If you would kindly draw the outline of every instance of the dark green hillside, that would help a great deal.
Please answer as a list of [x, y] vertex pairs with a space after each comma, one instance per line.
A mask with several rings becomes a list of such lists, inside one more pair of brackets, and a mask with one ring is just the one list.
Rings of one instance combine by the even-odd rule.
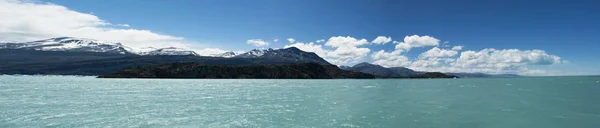
[[175, 63], [171, 64], [165, 64], [161, 65], [137, 67], [124, 69], [117, 73], [102, 75], [98, 78], [222, 78], [226, 79], [237, 78], [247, 78], [270, 79], [332, 79], [355, 78], [374, 78], [374, 76], [369, 74], [355, 72], [342, 70], [333, 65], [329, 66], [316, 63], [294, 64], [289, 64], [279, 65], [275, 64], [261, 65], [234, 66], [224, 65], [211, 65], [191, 63]]

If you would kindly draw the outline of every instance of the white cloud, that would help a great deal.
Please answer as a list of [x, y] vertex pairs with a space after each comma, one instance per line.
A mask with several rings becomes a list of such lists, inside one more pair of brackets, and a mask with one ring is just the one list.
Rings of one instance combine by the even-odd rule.
[[293, 38], [288, 38], [287, 41], [291, 43], [295, 43], [293, 42], [297, 41]]
[[315, 43], [321, 43], [326, 41], [324, 39], [320, 39], [315, 41], [317, 42]]
[[268, 46], [269, 44], [269, 43], [260, 39], [249, 39], [251, 40], [247, 40], [246, 43], [249, 44], [253, 45], [254, 46], [259, 47]]
[[409, 68], [416, 70], [425, 71], [452, 72], [476, 72], [498, 74], [504, 73], [526, 75], [547, 75], [550, 73], [557, 74], [551, 71], [537, 70], [528, 69], [530, 65], [549, 65], [562, 63], [561, 58], [557, 56], [548, 54], [544, 51], [540, 50], [528, 50], [508, 49], [498, 50], [489, 48], [478, 51], [463, 51], [458, 58], [444, 58], [434, 57], [424, 58], [414, 61]]
[[454, 56], [458, 54], [458, 52], [454, 50], [441, 49], [437, 47], [435, 47], [427, 51], [420, 54], [419, 57], [420, 58], [429, 58], [446, 57], [450, 57]]
[[119, 24], [116, 26], [126, 27], [130, 27], [130, 25], [128, 24]]
[[325, 44], [325, 46], [329, 46], [334, 48], [336, 49], [332, 51], [327, 54], [327, 56], [335, 58], [337, 58], [336, 63], [337, 64], [345, 65], [346, 64], [357, 63], [364, 60], [362, 59], [366, 56], [367, 56], [371, 49], [363, 47], [359, 47], [362, 45], [365, 45], [369, 43], [366, 39], [360, 39], [360, 40], [353, 37], [347, 36], [348, 37], [338, 36], [336, 37], [331, 37]]
[[455, 51], [459, 51], [463, 49], [463, 46], [454, 46], [454, 48], [453, 46], [451, 50]]
[[[381, 50], [372, 54], [373, 63], [386, 67], [406, 67], [420, 71], [456, 72], [477, 72], [497, 74], [498, 73], [510, 73], [526, 75], [530, 75], [536, 73], [548, 73], [548, 71], [538, 70], [533, 70], [529, 69], [529, 65], [550, 65], [564, 63], [559, 56], [547, 54], [544, 50], [530, 50], [508, 49], [498, 50], [489, 48], [478, 51], [467, 51], [461, 52], [459, 57], [459, 51], [463, 50], [463, 46], [443, 46], [450, 49], [444, 49], [439, 47], [439, 39], [428, 36], [423, 36], [414, 35], [410, 36], [406, 36], [402, 42], [394, 41], [396, 45], [394, 50], [389, 52]], [[419, 47], [434, 47], [420, 54], [415, 60], [411, 60], [403, 54], [409, 51], [413, 48]]]
[[440, 62], [440, 58], [435, 58], [435, 57], [433, 58], [429, 58], [417, 60], [413, 62], [412, 62], [410, 67], [413, 68], [417, 68], [434, 67], [438, 67], [442, 65], [444, 63]]
[[388, 43], [392, 41], [392, 38], [390, 37], [383, 36], [379, 36], [375, 38], [371, 43], [376, 44], [384, 44]]
[[278, 39], [274, 39], [273, 42], [278, 42], [280, 40]]
[[[382, 50], [372, 54], [371, 58], [375, 59], [373, 63], [386, 67], [400, 67], [409, 66], [412, 62], [405, 56], [401, 54], [404, 52], [409, 52], [412, 48], [432, 46], [438, 46], [440, 40], [433, 37], [427, 36], [423, 36], [413, 35], [411, 36], [406, 36], [402, 42], [394, 41], [395, 45], [395, 50], [390, 52], [386, 52]], [[425, 57], [432, 56], [439, 56], [440, 53], [434, 53], [437, 52], [443, 52], [439, 48], [431, 50], [439, 50], [437, 51], [431, 51], [421, 56]], [[440, 54], [452, 54], [449, 52], [445, 52]]]
[[365, 56], [370, 52], [370, 49], [366, 48], [352, 47], [340, 47], [329, 53], [329, 57], [330, 56], [338, 58], [351, 59], [349, 58], [356, 59], [360, 59]]
[[328, 58], [327, 53], [330, 52], [330, 51], [323, 48], [322, 45], [319, 45], [312, 42], [308, 43], [306, 43], [298, 42], [293, 44], [287, 45], [285, 45], [284, 48], [295, 47], [301, 50], [309, 52], [313, 52], [320, 56], [321, 57]]
[[408, 57], [400, 55], [400, 52], [398, 51], [386, 52], [384, 50], [380, 50], [380, 51], [374, 53], [370, 56], [375, 60], [373, 63], [374, 64], [380, 65], [386, 67], [404, 67], [409, 66], [411, 62], [408, 58]]
[[413, 35], [411, 36], [407, 36], [405, 37], [403, 42], [398, 43], [395, 48], [397, 50], [401, 50], [405, 52], [406, 52], [412, 49], [413, 48], [431, 46], [438, 46], [440, 40], [430, 36], [423, 36]]
[[484, 49], [480, 51], [463, 51], [455, 64], [453, 64], [457, 67], [470, 68], [484, 68], [507, 69], [517, 69], [523, 67], [527, 65], [542, 65], [561, 64], [561, 58], [557, 56], [548, 54], [544, 51], [540, 50], [527, 50], [523, 51], [516, 49], [505, 49], [501, 50], [491, 49]]
[[365, 39], [360, 39], [360, 40], [353, 37], [347, 36], [348, 37], [338, 36], [336, 37], [332, 37], [327, 41], [325, 45], [333, 47], [354, 47], [367, 44], [370, 43]]
[[[168, 47], [172, 46], [186, 48], [190, 47], [188, 43], [181, 37], [159, 34], [153, 32], [148, 30], [136, 29], [124, 29], [116, 27], [110, 23], [101, 19], [94, 15], [90, 14], [73, 11], [63, 6], [53, 4], [33, 2], [26, 0], [0, 0], [0, 29], [0, 40], [22, 42], [31, 41], [64, 36], [86, 38], [120, 42], [128, 46], [136, 48], [149, 47]], [[118, 24], [115, 26], [130, 26], [126, 24]]]

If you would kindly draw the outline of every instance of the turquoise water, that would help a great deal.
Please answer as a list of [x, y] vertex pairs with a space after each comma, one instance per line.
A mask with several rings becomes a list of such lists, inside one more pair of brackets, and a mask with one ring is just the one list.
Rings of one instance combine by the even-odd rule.
[[171, 127], [367, 127], [472, 128], [594, 128], [600, 127], [600, 77], [551, 77], [529, 78], [458, 79], [397, 79], [355, 80], [228, 80], [202, 79], [197, 80], [120, 79], [98, 79], [91, 77], [51, 76], [0, 76], [0, 127]]

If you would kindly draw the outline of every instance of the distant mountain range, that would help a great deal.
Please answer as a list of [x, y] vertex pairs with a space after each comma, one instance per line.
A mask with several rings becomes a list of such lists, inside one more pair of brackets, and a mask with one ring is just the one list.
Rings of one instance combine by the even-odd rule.
[[[189, 62], [193, 63], [202, 64], [239, 66], [248, 65], [283, 64], [292, 64], [315, 63], [323, 65], [333, 65], [314, 53], [310, 52], [306, 52], [294, 47], [282, 49], [256, 49], [243, 53], [230, 52], [220, 53], [213, 53], [209, 56], [202, 56], [193, 51], [174, 47], [160, 48], [146, 47], [148, 48], [133, 48], [125, 46], [120, 43], [95, 40], [91, 39], [67, 37], [60, 37], [37, 41], [17, 43], [11, 42], [4, 42], [0, 43], [0, 74], [45, 74], [68, 75], [98, 75], [116, 72], [124, 68], [172, 63], [185, 63]], [[397, 67], [387, 68], [377, 65], [366, 63], [361, 63], [352, 67], [344, 66], [339, 67], [340, 69], [371, 74], [378, 76], [392, 76], [401, 77], [422, 75], [427, 72], [421, 72], [402, 67]], [[449, 75], [453, 75], [461, 77], [494, 77], [494, 75], [475, 73], [444, 73]], [[501, 75], [506, 77], [515, 75]]]
[[[78, 52], [88, 52], [107, 53], [127, 55], [153, 56], [160, 55], [198, 56], [202, 56], [191, 50], [186, 50], [181, 48], [171, 47], [161, 48], [147, 47], [138, 49], [125, 46], [117, 42], [110, 42], [91, 39], [68, 37], [58, 37], [49, 39], [30, 42], [13, 43], [9, 42], [0, 42], [0, 49], [23, 50], [46, 51]], [[330, 64], [317, 55], [313, 53], [304, 52], [296, 48], [289, 48], [287, 49], [256, 49], [243, 53], [239, 54], [233, 51], [221, 53], [214, 53], [209, 55], [205, 55], [205, 57], [241, 58], [264, 58], [281, 59], [285, 61], [303, 61], [303, 59], [314, 59], [316, 63]]]
[[351, 67], [343, 67], [342, 69], [360, 72], [372, 74], [380, 76], [412, 76], [426, 73], [424, 72], [419, 72], [406, 68], [402, 67], [398, 67], [386, 68], [379, 65], [370, 64], [370, 63], [363, 62], [363, 63], [356, 64], [355, 66]]
[[[379, 76], [391, 76], [402, 77], [415, 76], [425, 74], [428, 72], [416, 71], [415, 71], [411, 69], [403, 67], [392, 67], [388, 68], [378, 65], [377, 65], [364, 62], [362, 63], [356, 64], [356, 65], [352, 67], [346, 66], [340, 66], [340, 69], [353, 71], [371, 74]], [[474, 73], [443, 73], [448, 75], [457, 76], [461, 78], [468, 78], [489, 77], [520, 77], [522, 76], [511, 74], [497, 74]]]
[[125, 46], [119, 43], [100, 41], [88, 39], [65, 37], [61, 37], [37, 41], [20, 43], [0, 43], [0, 74], [46, 74], [69, 75], [97, 75], [115, 72], [126, 67], [131, 67], [182, 62], [190, 62], [203, 64], [226, 65], [246, 65], [269, 64], [285, 64], [316, 63], [326, 65], [332, 65], [314, 53], [302, 51], [294, 47], [283, 49], [255, 49], [245, 53], [237, 54], [233, 52], [220, 53], [215, 53], [216, 56], [200, 56], [194, 52], [172, 47], [166, 48], [150, 48], [136, 49]]
[[124, 46], [120, 43], [112, 42], [108, 42], [89, 39], [78, 38], [66, 37], [60, 37], [58, 38], [53, 38], [49, 39], [30, 42], [14, 43], [10, 42], [6, 42], [0, 43], [0, 49], [17, 49], [26, 50], [49, 51], [57, 51], [80, 52], [98, 52], [107, 53], [130, 54], [139, 54], [135, 50], [129, 47]]

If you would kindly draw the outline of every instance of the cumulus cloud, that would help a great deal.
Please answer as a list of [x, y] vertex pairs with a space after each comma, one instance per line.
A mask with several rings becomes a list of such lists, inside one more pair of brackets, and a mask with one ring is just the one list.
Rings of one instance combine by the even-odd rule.
[[384, 44], [388, 43], [392, 41], [392, 38], [390, 37], [383, 36], [379, 36], [375, 38], [371, 43], [376, 44]]
[[463, 46], [455, 46], [451, 48], [453, 49], [451, 50], [455, 51], [459, 51], [463, 49]]
[[490, 49], [484, 49], [480, 51], [466, 51], [462, 52], [460, 56], [457, 60], [454, 66], [458, 67], [469, 68], [490, 68], [507, 70], [512, 69], [518, 69], [527, 65], [540, 65], [561, 64], [561, 58], [557, 56], [548, 54], [544, 51], [540, 50], [527, 50], [523, 51], [518, 49], [507, 49], [499, 50], [488, 48]]
[[268, 42], [264, 41], [261, 39], [249, 39], [251, 40], [247, 40], [246, 43], [249, 44], [250, 44], [257, 47], [261, 47], [268, 46], [269, 44]]
[[395, 47], [396, 50], [401, 50], [405, 52], [410, 50], [413, 48], [431, 46], [438, 46], [440, 40], [437, 39], [433, 37], [425, 35], [426, 36], [413, 35], [411, 36], [407, 36], [405, 37], [403, 42], [398, 43]]
[[439, 47], [435, 47], [425, 52], [420, 54], [419, 57], [420, 58], [429, 58], [446, 57], [450, 57], [454, 56], [458, 54], [458, 53], [453, 47], [453, 50], [443, 49], [437, 48]]
[[386, 67], [405, 67], [410, 65], [411, 61], [406, 56], [400, 55], [400, 51], [385, 52], [384, 50], [380, 50], [380, 51], [374, 53], [370, 56], [375, 60], [373, 63], [374, 64], [380, 65]]
[[[402, 42], [394, 41], [395, 46], [394, 50], [390, 52], [386, 52], [382, 50], [372, 54], [371, 58], [375, 59], [373, 63], [386, 67], [390, 67], [409, 66], [411, 62], [405, 55], [402, 55], [402, 53], [410, 51], [413, 48], [432, 46], [438, 46], [440, 40], [430, 36], [410, 35], [412, 36], [406, 36]], [[431, 49], [434, 50], [440, 50], [438, 51], [432, 51], [422, 56], [424, 57], [431, 56], [438, 56], [439, 53], [433, 53], [436, 52], [441, 52], [441, 49]], [[445, 52], [441, 54], [450, 54], [449, 52]]]
[[[550, 65], [564, 63], [559, 56], [547, 54], [544, 50], [530, 50], [508, 49], [497, 50], [490, 48], [477, 51], [468, 51], [458, 52], [464, 49], [462, 45], [450, 47], [449, 43], [444, 43], [444, 48], [440, 47], [440, 40], [430, 36], [411, 35], [405, 37], [403, 41], [393, 41], [395, 45], [394, 50], [387, 52], [383, 50], [378, 51], [371, 54], [372, 63], [387, 67], [407, 67], [415, 70], [422, 71], [451, 72], [470, 72], [493, 73], [512, 73], [526, 75], [530, 75], [534, 73], [543, 73], [548, 71], [536, 70], [532, 70], [528, 68], [531, 65]], [[421, 47], [434, 47], [424, 52], [419, 54], [419, 56], [413, 60], [409, 59], [405, 54], [414, 48], [419, 48]]]
[[337, 59], [335, 62], [339, 64], [345, 64], [356, 63], [363, 60], [364, 57], [367, 56], [370, 51], [370, 49], [369, 48], [361, 47], [359, 46], [365, 45], [369, 43], [366, 39], [357, 39], [353, 37], [347, 36], [347, 37], [339, 36], [335, 37], [331, 37], [325, 44], [325, 45], [336, 49], [332, 51], [326, 55]]
[[91, 14], [74, 11], [62, 6], [53, 4], [27, 1], [13, 0], [0, 0], [0, 29], [0, 40], [20, 42], [32, 41], [63, 36], [87, 38], [100, 40], [120, 42], [128, 46], [136, 48], [149, 47], [168, 47], [172, 46], [186, 48], [192, 47], [181, 37], [160, 34], [148, 30], [127, 28], [129, 29], [125, 29], [121, 28], [130, 26], [126, 24], [117, 24], [115, 25], [96, 16]]
[[309, 52], [313, 52], [320, 56], [321, 57], [328, 58], [327, 53], [330, 52], [330, 51], [323, 48], [322, 45], [319, 45], [312, 42], [308, 43], [298, 42], [293, 44], [287, 45], [285, 45], [284, 48], [295, 47], [301, 50]]
[[291, 43], [295, 43], [293, 42], [297, 41], [293, 38], [288, 38], [287, 41]]
[[[495, 49], [489, 48], [478, 51], [467, 51], [461, 52], [459, 57], [455, 58], [444, 56], [437, 56], [423, 57], [413, 62], [412, 63], [409, 68], [417, 70], [426, 71], [451, 72], [476, 72], [497, 74], [500, 73], [508, 73], [526, 75], [546, 75], [543, 73], [549, 73], [548, 71], [538, 70], [532, 70], [527, 67], [531, 65], [550, 65], [563, 63], [560, 57], [548, 54], [544, 51], [540, 50], [530, 50], [508, 49], [497, 50]], [[435, 53], [443, 53], [443, 49], [439, 50], [429, 50], [432, 51], [439, 51]]]

